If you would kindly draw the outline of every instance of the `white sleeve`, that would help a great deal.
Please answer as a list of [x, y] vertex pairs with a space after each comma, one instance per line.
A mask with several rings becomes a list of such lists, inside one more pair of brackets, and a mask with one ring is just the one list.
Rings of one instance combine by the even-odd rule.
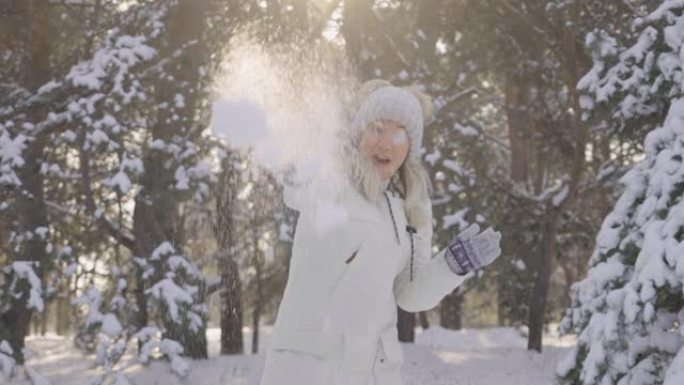
[[413, 312], [425, 311], [434, 308], [447, 295], [473, 275], [472, 271], [462, 276], [455, 274], [448, 266], [444, 257], [445, 248], [433, 256], [431, 248], [432, 226], [430, 220], [428, 225], [420, 229], [413, 235], [414, 245], [413, 272], [411, 280], [411, 263], [410, 258], [407, 264], [394, 281], [394, 295], [398, 306], [406, 311]]
[[293, 209], [301, 212], [305, 206], [309, 190], [308, 184], [304, 184], [296, 185], [284, 183], [283, 197], [285, 204], [289, 207]]

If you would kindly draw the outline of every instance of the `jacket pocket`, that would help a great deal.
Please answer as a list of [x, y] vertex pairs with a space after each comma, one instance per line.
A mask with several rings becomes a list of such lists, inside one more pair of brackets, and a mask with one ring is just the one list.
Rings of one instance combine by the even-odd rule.
[[342, 262], [338, 261], [335, 261], [336, 264], [341, 264], [342, 266], [339, 272], [332, 281], [328, 292], [330, 296], [337, 288], [346, 274], [347, 274], [349, 269], [354, 262], [357, 257], [362, 246], [359, 244], [356, 248], [352, 250], [347, 254], [343, 254], [344, 258]]
[[359, 252], [361, 246], [359, 246], [356, 250], [351, 253], [351, 254], [345, 261], [346, 264], [350, 264], [354, 259], [358, 253], [358, 250]]
[[380, 336], [380, 339], [388, 362], [395, 363], [403, 363], [403, 351], [397, 337], [397, 328], [390, 328], [383, 331]]
[[319, 357], [327, 357], [335, 348], [338, 344], [338, 340], [341, 341], [341, 335], [339, 338], [334, 334], [330, 332], [326, 332], [319, 330], [276, 330], [272, 336], [270, 347], [277, 350], [286, 350], [304, 353]]

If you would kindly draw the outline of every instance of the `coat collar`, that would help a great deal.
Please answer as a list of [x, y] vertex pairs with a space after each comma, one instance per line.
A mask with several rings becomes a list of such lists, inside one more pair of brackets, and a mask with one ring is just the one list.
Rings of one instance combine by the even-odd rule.
[[[367, 199], [358, 190], [351, 186], [348, 186], [344, 194], [344, 199], [349, 211], [349, 218], [353, 219], [382, 224], [387, 221], [386, 214], [387, 199], [383, 196], [376, 202], [372, 202]], [[386, 189], [385, 193], [392, 207], [394, 215], [403, 215], [403, 200], [396, 194]]]

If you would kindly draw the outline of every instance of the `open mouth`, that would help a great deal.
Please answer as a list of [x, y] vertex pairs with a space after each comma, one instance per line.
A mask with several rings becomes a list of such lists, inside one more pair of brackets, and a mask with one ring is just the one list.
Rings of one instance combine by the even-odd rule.
[[374, 155], [373, 158], [373, 162], [376, 164], [382, 165], [386, 165], [390, 164], [391, 160], [390, 158], [378, 156], [379, 155]]

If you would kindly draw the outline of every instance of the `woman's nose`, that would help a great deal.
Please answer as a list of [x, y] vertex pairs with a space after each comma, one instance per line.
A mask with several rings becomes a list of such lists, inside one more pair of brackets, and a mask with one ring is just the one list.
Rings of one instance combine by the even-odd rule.
[[392, 149], [393, 145], [392, 138], [388, 135], [384, 135], [378, 140], [377, 144], [379, 149], [384, 150], [388, 150]]

